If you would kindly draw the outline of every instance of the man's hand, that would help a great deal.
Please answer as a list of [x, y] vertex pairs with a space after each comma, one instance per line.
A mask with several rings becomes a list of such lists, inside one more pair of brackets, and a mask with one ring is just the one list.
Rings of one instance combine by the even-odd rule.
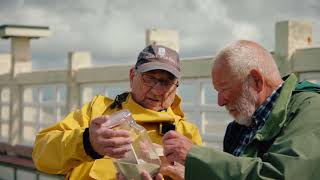
[[154, 180], [152, 179], [157, 180], [162, 180], [163, 178], [162, 174], [158, 173], [153, 179], [150, 174], [145, 171], [144, 170], [141, 174], [142, 179], [145, 180]]
[[164, 154], [170, 164], [174, 164], [174, 162], [178, 162], [183, 165], [184, 165], [188, 151], [190, 150], [193, 144], [191, 140], [175, 131], [169, 131], [164, 135], [163, 140]]
[[175, 162], [174, 161], [174, 165], [170, 165], [161, 167], [160, 172], [162, 174], [165, 176], [168, 176], [175, 180], [184, 180], [185, 167], [179, 163]]
[[117, 158], [122, 158], [124, 157], [126, 152], [130, 151], [130, 144], [132, 143], [132, 139], [130, 137], [130, 132], [126, 130], [118, 130], [110, 129], [102, 124], [109, 120], [109, 116], [101, 116], [92, 120], [89, 129], [90, 138], [90, 142], [94, 150], [101, 155], [106, 155], [110, 157]]
[[[159, 172], [153, 179], [150, 174], [145, 171], [144, 170], [141, 174], [142, 179], [145, 180], [162, 180], [163, 178], [163, 177]], [[117, 178], [117, 180], [126, 180], [126, 179], [122, 174], [118, 172], [116, 176]], [[133, 180], [135, 179], [131, 179], [129, 180]]]

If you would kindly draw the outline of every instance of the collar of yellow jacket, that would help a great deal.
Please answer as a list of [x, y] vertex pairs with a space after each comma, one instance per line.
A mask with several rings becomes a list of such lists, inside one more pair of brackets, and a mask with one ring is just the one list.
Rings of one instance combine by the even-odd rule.
[[164, 112], [159, 112], [144, 108], [133, 100], [131, 94], [129, 94], [126, 101], [122, 103], [122, 108], [127, 109], [131, 112], [133, 117], [137, 122], [146, 123], [150, 122], [154, 123], [159, 122], [174, 122], [179, 120], [183, 118], [184, 114], [181, 109], [181, 99], [177, 94], [175, 97], [174, 101], [170, 107]]

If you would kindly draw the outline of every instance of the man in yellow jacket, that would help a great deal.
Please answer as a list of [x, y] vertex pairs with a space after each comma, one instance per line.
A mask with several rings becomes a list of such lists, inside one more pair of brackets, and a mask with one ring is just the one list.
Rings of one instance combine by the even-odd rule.
[[43, 130], [37, 135], [33, 151], [33, 159], [36, 166], [40, 171], [53, 174], [62, 174], [66, 175], [66, 179], [116, 179], [116, 170], [112, 162], [111, 158], [116, 158], [123, 157], [126, 152], [129, 151], [128, 146], [132, 141], [127, 130], [113, 130], [101, 125], [108, 120], [108, 116], [105, 116], [122, 109], [127, 109], [131, 112], [134, 119], [148, 130], [148, 133], [154, 143], [161, 144], [162, 135], [170, 130], [174, 130], [190, 139], [193, 143], [198, 145], [202, 143], [197, 127], [185, 120], [184, 114], [180, 108], [181, 104], [181, 100], [176, 94], [176, 90], [179, 84], [180, 76], [180, 65], [179, 56], [176, 51], [164, 46], [156, 45], [149, 45], [139, 55], [135, 67], [130, 69], [129, 75], [130, 79], [131, 92], [126, 92], [117, 96], [115, 100], [102, 96], [97, 96], [89, 103], [83, 106], [82, 108], [71, 113], [63, 120], [56, 124], [48, 128]]

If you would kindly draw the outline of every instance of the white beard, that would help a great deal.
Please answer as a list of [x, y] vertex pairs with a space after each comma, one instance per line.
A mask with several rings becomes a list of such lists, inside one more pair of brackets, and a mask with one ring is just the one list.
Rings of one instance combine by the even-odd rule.
[[242, 125], [249, 126], [251, 125], [252, 121], [252, 119], [251, 118], [256, 109], [255, 104], [257, 102], [258, 98], [258, 94], [250, 88], [248, 81], [245, 81], [243, 85], [241, 90], [242, 92], [238, 98], [236, 102], [232, 107], [226, 106], [226, 108], [227, 110], [234, 109], [240, 114], [235, 117], [233, 116], [234, 117], [236, 122]]

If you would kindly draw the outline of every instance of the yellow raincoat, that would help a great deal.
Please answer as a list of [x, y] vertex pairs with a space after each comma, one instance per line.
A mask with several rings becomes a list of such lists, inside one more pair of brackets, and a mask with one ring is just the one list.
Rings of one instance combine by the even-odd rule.
[[[56, 124], [48, 128], [43, 130], [37, 135], [33, 151], [33, 160], [37, 168], [41, 171], [53, 174], [65, 174], [67, 179], [75, 180], [86, 179], [115, 179], [116, 170], [110, 158], [106, 157], [95, 160], [86, 154], [83, 144], [83, 137], [82, 135], [85, 129], [89, 127], [90, 121], [95, 118], [102, 115], [107, 115], [119, 110], [119, 108], [109, 108], [113, 101], [113, 100], [103, 96], [96, 96], [90, 103], [71, 113], [63, 120]], [[196, 126], [184, 120], [184, 115], [180, 108], [181, 102], [180, 98], [176, 95], [174, 102], [167, 110], [167, 112], [158, 112], [144, 108], [135, 102], [130, 94], [122, 104], [122, 108], [127, 109], [131, 112], [134, 119], [148, 130], [148, 133], [154, 143], [161, 144], [162, 135], [159, 134], [159, 124], [162, 122], [168, 122], [175, 123], [176, 127], [176, 131], [184, 135], [193, 141], [194, 144], [200, 145], [202, 142], [199, 132]]]

